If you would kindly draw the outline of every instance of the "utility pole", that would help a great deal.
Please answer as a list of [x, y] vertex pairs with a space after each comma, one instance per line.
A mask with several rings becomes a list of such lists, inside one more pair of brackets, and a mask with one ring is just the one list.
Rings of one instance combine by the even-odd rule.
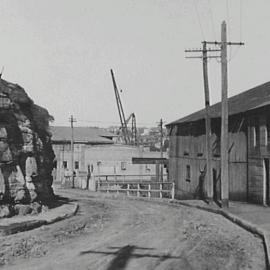
[[71, 124], [71, 163], [72, 179], [72, 188], [74, 188], [75, 187], [74, 182], [74, 130], [73, 123], [76, 122], [76, 119], [73, 118], [73, 116], [72, 114], [69, 120]]
[[159, 124], [160, 130], [160, 150], [161, 158], [163, 158], [163, 121], [164, 120], [160, 119], [160, 126]]
[[[163, 157], [163, 121], [161, 117], [160, 122], [160, 126], [159, 124], [160, 128], [160, 153], [162, 159]], [[163, 181], [163, 163], [161, 163], [160, 166], [160, 177], [162, 183]]]
[[221, 82], [222, 90], [221, 113], [221, 201], [223, 207], [229, 207], [229, 170], [228, 137], [228, 80], [227, 63], [228, 65], [227, 56], [227, 45], [236, 45], [240, 46], [245, 44], [242, 42], [227, 42], [227, 38], [226, 23], [227, 22], [223, 21], [221, 27], [221, 42], [214, 41], [214, 42], [209, 41], [205, 41], [206, 44], [220, 45], [221, 53], [221, 72], [222, 84]]
[[206, 145], [206, 163], [207, 169], [206, 173], [207, 181], [207, 195], [208, 199], [212, 201], [213, 199], [213, 175], [211, 161], [212, 157], [211, 136], [211, 122], [209, 109], [210, 105], [210, 100], [209, 87], [208, 76], [207, 49], [207, 45], [204, 41], [203, 44], [203, 75], [204, 79], [205, 101], [205, 113]]
[[207, 44], [203, 40], [202, 45], [203, 43], [203, 48], [201, 49], [197, 49], [185, 50], [186, 53], [196, 52], [202, 52], [202, 56], [191, 56], [185, 58], [199, 58], [203, 60], [203, 76], [204, 84], [205, 106], [205, 130], [206, 134], [205, 139], [206, 163], [206, 181], [205, 185], [206, 193], [206, 198], [210, 201], [214, 200], [213, 199], [213, 181], [212, 162], [212, 158], [211, 135], [211, 122], [209, 109], [210, 107], [210, 96], [209, 92], [208, 71], [208, 58], [219, 58], [219, 56], [208, 56], [207, 52], [218, 52], [221, 50], [219, 49], [207, 49]]
[[228, 84], [227, 61], [227, 37], [226, 24], [224, 20], [221, 27], [221, 78], [222, 82], [221, 87], [222, 85], [221, 118], [221, 192], [222, 206], [227, 207], [229, 206], [229, 169], [228, 140]]

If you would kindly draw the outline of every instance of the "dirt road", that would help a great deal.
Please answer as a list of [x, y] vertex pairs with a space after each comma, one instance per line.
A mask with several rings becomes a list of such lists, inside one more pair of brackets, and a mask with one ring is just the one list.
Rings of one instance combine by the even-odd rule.
[[47, 226], [35, 230], [0, 238], [0, 261], [4, 269], [98, 269], [106, 270], [137, 269], [165, 269], [169, 270], [178, 269], [265, 269], [265, 258], [263, 246], [261, 239], [247, 232], [223, 218], [213, 214], [180, 206], [171, 206], [154, 203], [123, 199], [98, 198], [94, 195], [83, 191], [75, 190], [71, 191], [64, 191], [62, 194], [78, 201], [80, 205], [80, 211], [75, 217]]

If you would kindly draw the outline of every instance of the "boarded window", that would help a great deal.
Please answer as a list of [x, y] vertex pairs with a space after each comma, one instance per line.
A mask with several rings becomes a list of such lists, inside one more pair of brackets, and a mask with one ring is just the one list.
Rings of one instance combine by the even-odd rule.
[[256, 145], [256, 130], [255, 126], [253, 126], [251, 132], [252, 139], [253, 143], [253, 147], [257, 146]]
[[63, 161], [63, 168], [66, 169], [67, 167], [67, 161]]
[[268, 144], [268, 130], [267, 126], [264, 126], [264, 145], [267, 146]]
[[252, 125], [252, 131], [251, 129], [252, 133], [251, 135], [252, 137], [252, 141], [253, 147], [256, 147], [260, 145], [261, 144], [263, 144], [263, 142], [261, 142], [260, 130], [260, 126], [259, 124], [260, 122], [258, 117], [254, 117], [252, 121], [253, 122]]
[[270, 119], [267, 119], [266, 128], [266, 141], [267, 139], [266, 145], [269, 145], [270, 141]]
[[253, 147], [255, 147], [259, 145], [260, 144], [260, 140], [259, 127], [260, 126], [256, 125], [252, 127], [252, 135], [251, 133], [253, 143]]
[[255, 128], [256, 132], [256, 145], [260, 145], [260, 130], [258, 125], [257, 124]]
[[79, 161], [75, 161], [75, 169], [79, 169]]
[[191, 181], [191, 166], [190, 165], [186, 165], [186, 181], [189, 182]]

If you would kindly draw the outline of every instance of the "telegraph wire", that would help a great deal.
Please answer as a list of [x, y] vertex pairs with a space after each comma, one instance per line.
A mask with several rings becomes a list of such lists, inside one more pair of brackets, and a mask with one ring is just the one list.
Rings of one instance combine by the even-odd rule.
[[205, 37], [202, 25], [199, 14], [196, 2], [196, 0], [193, 0], [193, 2], [195, 9], [198, 22], [200, 27], [201, 33], [203, 40], [205, 40]]
[[[231, 29], [230, 25], [231, 27], [230, 19], [229, 4], [229, 0], [226, 0], [226, 9], [227, 17], [228, 33], [228, 38], [230, 41], [231, 37]], [[232, 49], [230, 46], [229, 51], [229, 59], [228, 63], [230, 62], [232, 55]]]
[[214, 19], [213, 15], [212, 4], [211, 0], [208, 0], [209, 7], [211, 20], [212, 30], [214, 37], [215, 41], [216, 39], [216, 34], [214, 24]]
[[[242, 0], [239, 0], [239, 39], [241, 43], [242, 40]], [[237, 46], [235, 50], [232, 54], [230, 50], [230, 57], [228, 61], [228, 63], [232, 61], [238, 53], [239, 52], [240, 44], [238, 47]]]
[[242, 0], [240, 0], [240, 12], [239, 17], [240, 23], [239, 21], [240, 27], [239, 25], [240, 29], [240, 42], [242, 39]]
[[226, 9], [227, 17], [228, 31], [228, 37], [229, 41], [231, 37], [230, 34], [231, 34], [230, 31], [230, 27], [231, 29], [230, 24], [230, 19], [229, 4], [229, 0], [226, 0]]
[[[119, 123], [120, 122], [114, 121], [99, 121], [83, 120], [77, 119], [77, 123], [90, 123], [88, 124], [93, 123], [91, 124], [97, 123], [106, 124], [117, 125], [118, 127]], [[156, 122], [139, 122], [136, 124], [142, 126], [146, 126], [155, 127], [156, 126]], [[57, 123], [57, 125], [62, 126], [62, 125], [65, 126], [68, 124], [66, 123], [61, 123], [63, 122], [59, 123], [61, 122]]]

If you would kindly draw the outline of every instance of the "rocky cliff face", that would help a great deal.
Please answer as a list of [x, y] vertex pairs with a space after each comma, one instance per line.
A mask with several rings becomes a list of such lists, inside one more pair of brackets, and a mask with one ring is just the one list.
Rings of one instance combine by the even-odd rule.
[[0, 210], [7, 207], [10, 209], [11, 205], [16, 210], [15, 204], [30, 204], [34, 202], [45, 203], [52, 199], [53, 195], [51, 174], [53, 167], [54, 152], [51, 145], [49, 129], [49, 121], [53, 120], [47, 110], [36, 105], [34, 103], [20, 86], [0, 79]]

